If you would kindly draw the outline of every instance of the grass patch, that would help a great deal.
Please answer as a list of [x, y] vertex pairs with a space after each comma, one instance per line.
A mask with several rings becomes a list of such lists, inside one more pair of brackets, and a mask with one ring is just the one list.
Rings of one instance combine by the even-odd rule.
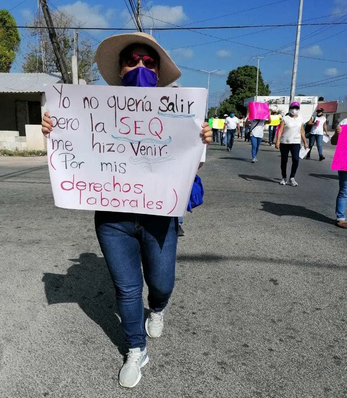
[[46, 156], [47, 154], [47, 152], [46, 151], [38, 150], [21, 150], [23, 151], [16, 150], [0, 149], [0, 156], [18, 156], [25, 157], [42, 156]]

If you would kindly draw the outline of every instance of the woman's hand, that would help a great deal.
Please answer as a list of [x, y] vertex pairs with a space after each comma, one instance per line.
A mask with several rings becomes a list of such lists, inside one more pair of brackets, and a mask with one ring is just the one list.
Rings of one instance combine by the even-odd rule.
[[275, 144], [275, 148], [278, 149], [279, 149], [279, 142], [276, 142]]
[[212, 129], [207, 122], [204, 122], [202, 125], [202, 129], [201, 133], [202, 139], [205, 144], [209, 144], [212, 140]]
[[47, 112], [45, 112], [41, 125], [42, 126], [41, 130], [43, 134], [47, 137], [52, 130], [52, 120], [51, 122], [50, 114]]
[[309, 147], [309, 146], [306, 141], [304, 144], [305, 149], [308, 149]]

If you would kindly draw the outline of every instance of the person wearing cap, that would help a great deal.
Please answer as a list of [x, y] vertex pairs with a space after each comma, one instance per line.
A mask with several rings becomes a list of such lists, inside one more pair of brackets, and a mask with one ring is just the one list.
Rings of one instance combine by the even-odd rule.
[[232, 150], [236, 131], [237, 130], [239, 135], [240, 126], [239, 128], [239, 119], [235, 116], [234, 112], [231, 112], [229, 116], [225, 119], [224, 127], [227, 133], [227, 150], [230, 152]]
[[240, 114], [239, 123], [239, 129], [238, 138], [239, 138], [243, 139], [243, 135], [245, 124], [246, 119], [243, 114]]
[[[339, 184], [339, 191], [336, 200], [335, 212], [336, 216], [336, 226], [342, 228], [347, 229], [346, 214], [345, 216], [346, 211], [347, 201], [347, 171], [343, 170], [338, 170]], [[341, 126], [347, 126], [347, 117], [339, 123], [335, 130], [335, 134], [331, 137], [331, 144], [336, 146], [342, 129]]]
[[[225, 146], [226, 144], [226, 126], [224, 122], [223, 130], [222, 128], [220, 131], [220, 140], [221, 146]], [[224, 114], [223, 117], [226, 118], [229, 116], [226, 114]], [[225, 123], [225, 120], [224, 121]]]
[[312, 126], [309, 137], [309, 148], [310, 150], [306, 156], [306, 159], [310, 159], [311, 150], [316, 142], [320, 162], [326, 158], [323, 155], [323, 134], [326, 134], [329, 138], [328, 129], [327, 131], [326, 117], [323, 115], [324, 109], [319, 107], [316, 111], [316, 117], [312, 116], [310, 120], [308, 121], [308, 125]]
[[[174, 287], [176, 254], [178, 235], [178, 217], [170, 217], [102, 211], [96, 211], [95, 216], [96, 233], [115, 287], [118, 308], [128, 350], [126, 360], [119, 373], [118, 379], [121, 386], [131, 388], [137, 385], [141, 378], [141, 368], [147, 364], [146, 334], [154, 339], [160, 337], [164, 327], [163, 315]], [[96, 61], [101, 75], [109, 85], [115, 85], [148, 87], [167, 86], [179, 78], [181, 72], [167, 53], [150, 34], [137, 32], [112, 36], [102, 41], [96, 52]], [[148, 286], [148, 301], [150, 309], [149, 317], [144, 320], [143, 285], [143, 276]], [[209, 144], [212, 139], [212, 132], [208, 123], [203, 123], [201, 134], [202, 141]], [[52, 124], [48, 113], [45, 113], [42, 123], [42, 131], [45, 135], [52, 131]]]
[[[289, 113], [283, 117], [279, 128], [275, 147], [281, 151], [281, 166], [282, 180], [280, 181], [280, 185], [284, 185], [288, 184], [294, 187], [298, 186], [295, 177], [299, 163], [299, 154], [301, 146], [301, 142], [302, 140], [306, 149], [308, 148], [305, 136], [305, 133], [303, 123], [303, 119], [299, 116], [300, 106], [300, 102], [292, 102], [289, 107]], [[290, 176], [288, 181], [286, 180], [287, 176], [287, 165], [289, 152], [291, 153], [292, 159], [292, 164]]]

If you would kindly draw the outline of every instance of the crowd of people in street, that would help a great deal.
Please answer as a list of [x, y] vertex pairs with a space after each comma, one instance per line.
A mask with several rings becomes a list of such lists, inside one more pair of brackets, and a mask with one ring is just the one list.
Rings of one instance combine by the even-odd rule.
[[[298, 169], [300, 158], [310, 160], [312, 149], [316, 143], [319, 158], [319, 162], [325, 159], [323, 152], [323, 144], [324, 138], [328, 143], [331, 139], [331, 145], [337, 145], [339, 135], [343, 126], [347, 125], [347, 119], [343, 119], [338, 125], [335, 130], [335, 134], [330, 138], [327, 126], [327, 120], [324, 115], [324, 108], [317, 108], [314, 115], [306, 122], [300, 115], [300, 103], [295, 101], [290, 104], [288, 113], [282, 116], [277, 109], [271, 109], [269, 119], [257, 119], [249, 120], [241, 114], [239, 120], [233, 111], [230, 115], [224, 115], [225, 119], [224, 128], [220, 132], [222, 137], [226, 137], [227, 141], [227, 150], [230, 152], [232, 150], [236, 133], [238, 138], [243, 138], [243, 131], [245, 140], [251, 140], [251, 162], [256, 164], [260, 145], [263, 139], [265, 126], [268, 125], [268, 145], [273, 146], [275, 140], [275, 148], [280, 150], [281, 156], [280, 168], [282, 177], [279, 183], [281, 185], [290, 185], [294, 187], [298, 186], [295, 176]], [[339, 184], [339, 191], [336, 200], [335, 212], [336, 216], [336, 226], [347, 229], [347, 223], [345, 215], [347, 203], [347, 171], [343, 170], [338, 170]], [[290, 153], [292, 161], [289, 179], [287, 179], [287, 168], [289, 155]], [[220, 143], [223, 145], [222, 138]]]

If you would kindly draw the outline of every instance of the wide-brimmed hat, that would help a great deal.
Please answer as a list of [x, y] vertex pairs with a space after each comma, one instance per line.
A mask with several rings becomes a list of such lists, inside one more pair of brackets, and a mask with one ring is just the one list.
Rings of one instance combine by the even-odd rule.
[[146, 45], [154, 49], [158, 54], [160, 58], [160, 65], [158, 86], [166, 86], [178, 79], [181, 75], [181, 72], [167, 53], [157, 42], [151, 35], [141, 32], [137, 32], [133, 33], [128, 33], [111, 36], [102, 41], [98, 47], [96, 52], [95, 59], [101, 74], [105, 81], [110, 85], [121, 85], [122, 79], [120, 76], [120, 70], [119, 57], [122, 50], [132, 44], [141, 44]]

